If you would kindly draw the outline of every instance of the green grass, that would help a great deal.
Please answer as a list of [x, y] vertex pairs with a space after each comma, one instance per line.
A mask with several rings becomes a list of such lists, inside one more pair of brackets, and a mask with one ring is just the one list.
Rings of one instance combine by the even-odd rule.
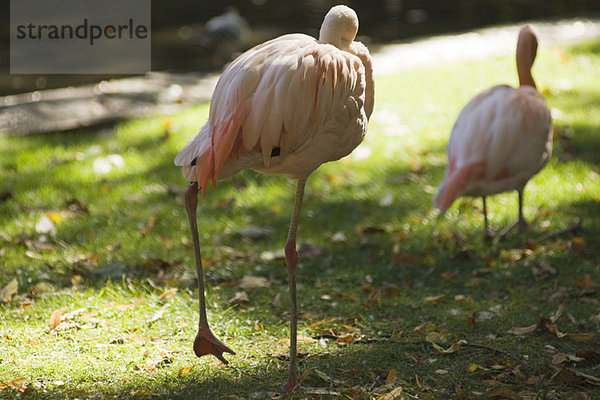
[[[517, 83], [513, 57], [458, 63], [379, 78], [376, 83], [376, 106], [365, 142], [354, 156], [323, 166], [309, 178], [298, 241], [323, 251], [303, 258], [299, 267], [300, 365], [304, 387], [314, 388], [290, 398], [376, 398], [400, 387], [405, 398], [576, 398], [584, 392], [591, 398], [600, 396], [600, 389], [580, 374], [599, 376], [600, 199], [600, 69], [599, 42], [566, 49], [541, 49], [533, 74], [555, 115], [554, 154], [550, 164], [525, 187], [525, 214], [532, 228], [523, 236], [513, 232], [496, 246], [488, 247], [482, 241], [481, 200], [461, 199], [442, 218], [431, 208], [431, 198], [445, 167], [445, 145], [454, 120], [463, 105], [480, 90], [498, 83]], [[195, 358], [191, 348], [197, 322], [197, 303], [192, 252], [183, 202], [185, 182], [171, 160], [207, 117], [207, 104], [177, 114], [129, 121], [108, 129], [0, 139], [0, 289], [16, 277], [19, 293], [0, 306], [0, 390], [0, 397], [59, 398], [268, 398], [280, 393], [287, 371], [288, 306], [285, 264], [280, 257], [293, 200], [294, 184], [282, 177], [265, 177], [250, 171], [220, 184], [200, 202], [199, 223], [208, 284], [209, 319], [215, 333], [237, 352], [227, 368], [211, 357]], [[506, 193], [489, 199], [489, 217], [497, 230], [516, 218], [516, 193]], [[250, 301], [232, 307], [228, 302], [240, 289], [237, 281], [248, 275], [267, 277], [271, 285], [248, 291]], [[563, 303], [564, 311], [554, 324], [564, 338], [542, 326], [521, 336], [508, 333], [511, 328], [531, 326], [554, 314]], [[118, 153], [125, 164], [103, 175], [94, 171], [95, 160]], [[536, 240], [547, 232], [561, 230], [575, 220], [582, 221], [583, 232]], [[272, 230], [265, 239], [254, 242], [240, 232], [249, 225]], [[445, 348], [461, 340], [485, 347], [463, 347], [450, 354], [440, 354], [430, 342]], [[56, 234], [36, 232], [36, 224], [45, 216], [55, 221]], [[57, 329], [49, 329], [51, 314], [67, 306]], [[580, 358], [561, 362], [554, 357], [561, 352]], [[175, 287], [179, 289], [169, 297], [160, 295]]]

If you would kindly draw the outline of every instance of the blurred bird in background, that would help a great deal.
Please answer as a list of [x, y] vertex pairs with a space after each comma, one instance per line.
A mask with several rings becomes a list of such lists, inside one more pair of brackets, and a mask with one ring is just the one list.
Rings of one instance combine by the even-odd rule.
[[249, 24], [244, 17], [243, 18], [235, 7], [230, 6], [225, 9], [223, 13], [212, 18], [205, 23], [185, 26], [180, 28], [179, 33], [180, 37], [185, 39], [193, 46], [197, 46], [201, 49], [203, 56], [210, 57], [209, 64], [214, 69], [219, 69], [239, 55], [246, 47], [250, 41], [251, 33], [251, 29]]
[[447, 148], [448, 162], [444, 177], [433, 200], [436, 207], [445, 212], [459, 196], [483, 197], [484, 237], [491, 240], [492, 235], [488, 224], [486, 196], [508, 191], [517, 190], [519, 200], [517, 221], [500, 233], [504, 234], [516, 223], [522, 231], [527, 225], [523, 215], [523, 190], [528, 181], [544, 167], [550, 159], [552, 150], [552, 129], [551, 114], [542, 95], [537, 90], [531, 71], [536, 56], [538, 43], [537, 38], [530, 26], [524, 26], [520, 31], [517, 42], [516, 61], [520, 86], [516, 88], [505, 85], [499, 85], [489, 88], [472, 99], [461, 111], [453, 127]]

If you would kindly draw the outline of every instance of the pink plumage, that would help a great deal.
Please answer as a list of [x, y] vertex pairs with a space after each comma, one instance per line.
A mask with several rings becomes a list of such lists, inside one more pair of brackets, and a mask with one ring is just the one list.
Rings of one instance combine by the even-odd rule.
[[[523, 224], [521, 199], [523, 190], [529, 179], [542, 169], [550, 159], [552, 148], [552, 132], [551, 115], [543, 97], [536, 89], [531, 70], [537, 49], [537, 39], [528, 25], [521, 29], [517, 46], [517, 65], [520, 87], [515, 88], [505, 85], [500, 85], [489, 88], [472, 99], [461, 111], [453, 127], [447, 148], [448, 156], [448, 165], [443, 179], [434, 198], [434, 205], [442, 211], [446, 211], [459, 196], [483, 196], [485, 213], [485, 196], [507, 191], [517, 190], [519, 194], [519, 221]], [[486, 230], [487, 234], [487, 215], [485, 215]]]
[[367, 48], [359, 42], [352, 42], [345, 50], [303, 34], [289, 34], [259, 45], [240, 56], [225, 70], [218, 82], [212, 97], [209, 120], [176, 157], [175, 164], [183, 167], [184, 176], [191, 181], [196, 181], [204, 192], [210, 182], [230, 177], [248, 167], [268, 174], [280, 173], [293, 178], [306, 177], [322, 163], [339, 159], [349, 154], [364, 138], [369, 117], [373, 109], [373, 85], [366, 82], [372, 80], [371, 62]]

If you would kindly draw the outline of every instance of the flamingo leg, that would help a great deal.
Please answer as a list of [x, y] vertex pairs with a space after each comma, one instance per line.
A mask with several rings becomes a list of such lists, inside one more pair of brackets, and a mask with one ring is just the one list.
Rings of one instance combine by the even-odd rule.
[[287, 381], [284, 386], [285, 390], [291, 391], [299, 387], [297, 376], [297, 309], [296, 286], [296, 269], [298, 257], [298, 253], [296, 247], [296, 236], [303, 198], [306, 179], [298, 179], [295, 201], [287, 239], [285, 246], [285, 254], [288, 273], [288, 279], [290, 302], [290, 346], [289, 373]]
[[226, 352], [235, 355], [235, 352], [223, 344], [220, 340], [215, 337], [211, 331], [207, 320], [205, 299], [203, 273], [196, 216], [197, 204], [198, 186], [197, 182], [192, 182], [185, 191], [185, 207], [188, 215], [192, 236], [195, 254], [199, 294], [199, 321], [198, 332], [193, 345], [195, 354], [199, 357], [209, 354], [212, 354], [225, 364], [229, 362], [223, 357], [223, 353]]
[[488, 218], [487, 213], [487, 209], [486, 196], [482, 196], [483, 207], [484, 223], [484, 231], [483, 233], [484, 241], [488, 242], [492, 239], [493, 235], [490, 231], [489, 228]]
[[519, 188], [521, 189], [517, 189], [518, 195], [518, 218], [514, 221], [507, 225], [502, 231], [498, 233], [494, 239], [494, 243], [497, 243], [505, 236], [517, 225], [520, 233], [524, 232], [528, 228], [528, 224], [523, 215], [523, 192], [524, 188]]
[[528, 227], [528, 224], [523, 215], [523, 192], [524, 188], [521, 188], [517, 190], [518, 194], [518, 219], [519, 231], [522, 232]]

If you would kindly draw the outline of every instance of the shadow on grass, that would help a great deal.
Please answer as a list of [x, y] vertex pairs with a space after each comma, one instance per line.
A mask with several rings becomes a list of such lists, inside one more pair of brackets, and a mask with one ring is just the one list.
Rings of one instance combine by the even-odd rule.
[[[596, 165], [600, 165], [600, 139], [598, 122], [590, 121], [588, 123], [566, 124], [559, 117], [554, 123], [557, 136], [555, 139], [559, 147], [555, 146], [556, 152], [558, 157], [567, 161], [573, 158], [578, 158], [585, 162]], [[557, 96], [551, 97], [550, 102], [562, 112], [566, 110], [570, 113], [577, 114], [578, 110], [585, 110], [592, 115], [600, 115], [600, 92], [596, 91], [572, 90], [562, 92]]]

